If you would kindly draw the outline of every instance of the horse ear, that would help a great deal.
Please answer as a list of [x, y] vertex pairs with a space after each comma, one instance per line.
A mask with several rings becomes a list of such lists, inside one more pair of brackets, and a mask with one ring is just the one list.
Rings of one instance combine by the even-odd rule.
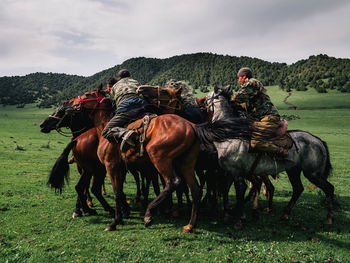
[[219, 89], [217, 85], [215, 85], [214, 88], [214, 92], [217, 93]]
[[232, 86], [230, 84], [226, 86], [226, 89], [230, 92], [232, 92]]
[[97, 92], [100, 92], [103, 88], [102, 82], [98, 87], [97, 90]]

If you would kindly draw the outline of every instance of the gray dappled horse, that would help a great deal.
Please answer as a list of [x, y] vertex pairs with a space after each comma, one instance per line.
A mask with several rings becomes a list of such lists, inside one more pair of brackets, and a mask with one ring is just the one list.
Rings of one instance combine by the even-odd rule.
[[[332, 167], [331, 166], [328, 148], [326, 143], [319, 138], [307, 132], [298, 130], [288, 131], [293, 141], [293, 146], [289, 151], [288, 160], [292, 160], [292, 162], [288, 162], [281, 160], [276, 160], [268, 155], [263, 155], [254, 171], [254, 176], [262, 176], [275, 175], [281, 172], [286, 171], [293, 188], [293, 193], [290, 201], [285, 208], [281, 219], [287, 220], [292, 208], [296, 202], [303, 190], [300, 175], [302, 170], [305, 177], [312, 183], [324, 191], [326, 196], [328, 211], [324, 225], [332, 225], [334, 217], [333, 214], [334, 186], [327, 181], [329, 175]], [[213, 141], [216, 149], [218, 153], [219, 163], [224, 170], [229, 173], [234, 183], [236, 189], [238, 221], [234, 227], [238, 229], [243, 226], [244, 212], [244, 196], [247, 186], [244, 179], [250, 179], [249, 171], [258, 154], [249, 152], [249, 140], [236, 139], [223, 134], [229, 134], [229, 132], [218, 134], [218, 125], [213, 129], [213, 124], [225, 120], [235, 119], [231, 108], [229, 104], [229, 99], [232, 94], [230, 86], [224, 87], [215, 87], [214, 91], [210, 92], [207, 97], [207, 105], [213, 112], [212, 124], [200, 125], [195, 128], [197, 136], [201, 139], [202, 143]]]

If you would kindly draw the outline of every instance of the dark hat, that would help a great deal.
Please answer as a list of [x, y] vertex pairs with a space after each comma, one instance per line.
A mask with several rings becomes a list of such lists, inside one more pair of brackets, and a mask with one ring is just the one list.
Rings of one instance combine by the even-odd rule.
[[251, 69], [247, 67], [244, 67], [240, 69], [237, 74], [238, 77], [246, 76], [248, 78], [252, 78], [252, 71]]
[[118, 72], [118, 76], [120, 79], [128, 77], [132, 77], [131, 76], [130, 72], [126, 69], [122, 69]]

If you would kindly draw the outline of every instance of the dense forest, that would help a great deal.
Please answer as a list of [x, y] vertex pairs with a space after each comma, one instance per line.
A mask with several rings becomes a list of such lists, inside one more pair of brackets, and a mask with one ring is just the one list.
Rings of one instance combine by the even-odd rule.
[[206, 92], [209, 86], [229, 84], [237, 85], [236, 73], [240, 67], [249, 66], [253, 71], [255, 76], [265, 85], [278, 85], [283, 89], [290, 91], [294, 90], [301, 91], [313, 88], [319, 92], [324, 93], [331, 89], [335, 89], [341, 92], [350, 92], [350, 59], [340, 59], [325, 55], [311, 56], [307, 59], [299, 61], [291, 65], [283, 63], [273, 63], [250, 57], [238, 57], [208, 53], [198, 53], [178, 56], [165, 59], [146, 58], [142, 57], [129, 59], [121, 64], [105, 70], [88, 77], [51, 73], [35, 73], [24, 76], [0, 77], [0, 104], [9, 105], [17, 105], [21, 107], [29, 103], [36, 103], [40, 107], [48, 107], [68, 98], [79, 95], [85, 91], [93, 89], [102, 83], [105, 87], [107, 79], [115, 77], [118, 71], [123, 68], [129, 69], [134, 77], [142, 84], [163, 85], [168, 80], [172, 78], [180, 80], [186, 80], [194, 90], [199, 89]]

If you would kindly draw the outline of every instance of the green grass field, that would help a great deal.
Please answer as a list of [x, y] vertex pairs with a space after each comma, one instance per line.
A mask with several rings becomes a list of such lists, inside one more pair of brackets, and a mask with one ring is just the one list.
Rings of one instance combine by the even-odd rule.
[[[294, 93], [289, 101], [298, 107], [298, 110], [289, 110], [283, 103], [286, 94], [275, 87], [268, 87], [268, 91], [273, 101], [284, 115], [296, 115], [301, 118], [289, 122], [289, 128], [306, 130], [326, 141], [329, 146], [333, 168], [333, 174], [329, 180], [335, 186], [335, 190], [340, 207], [336, 210], [334, 227], [330, 229], [323, 228], [321, 223], [326, 214], [323, 193], [303, 178], [304, 191], [294, 208], [289, 222], [280, 222], [279, 217], [293, 192], [286, 175], [282, 173], [273, 183], [276, 188], [273, 213], [264, 216], [257, 222], [253, 221], [249, 209], [252, 204], [247, 204], [247, 224], [242, 231], [235, 231], [232, 225], [223, 225], [221, 214], [215, 216], [206, 206], [201, 209], [196, 234], [181, 234], [182, 226], [188, 223], [188, 215], [178, 219], [161, 215], [155, 216], [155, 224], [148, 229], [143, 226], [144, 207], [132, 202], [136, 192], [136, 187], [132, 176], [128, 176], [125, 190], [127, 197], [131, 202], [132, 213], [123, 226], [118, 226], [116, 232], [102, 232], [111, 220], [94, 198], [94, 202], [98, 215], [72, 219], [71, 215], [75, 204], [76, 197], [74, 186], [79, 176], [75, 167], [71, 165], [70, 183], [60, 196], [46, 186], [48, 173], [69, 139], [56, 133], [42, 134], [39, 130], [39, 124], [52, 110], [40, 110], [28, 104], [23, 110], [12, 107], [0, 107], [0, 262], [193, 262], [350, 262], [350, 169], [349, 165], [350, 149], [350, 94], [333, 93], [327, 94], [318, 94], [311, 91]], [[106, 179], [107, 201], [114, 205], [111, 185]], [[230, 203], [234, 204], [234, 189], [230, 190]], [[263, 197], [260, 203], [263, 208], [266, 204]]]

